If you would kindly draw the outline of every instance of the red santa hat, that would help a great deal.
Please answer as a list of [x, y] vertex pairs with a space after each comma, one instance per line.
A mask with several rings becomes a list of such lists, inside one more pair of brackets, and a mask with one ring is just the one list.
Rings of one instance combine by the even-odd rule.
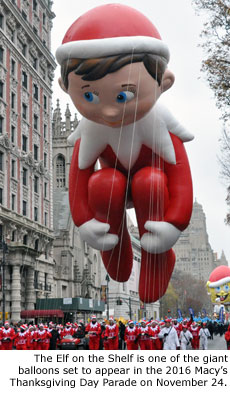
[[24, 324], [20, 326], [21, 329], [26, 330], [27, 329], [27, 325]]
[[71, 324], [72, 323], [68, 322], [64, 325], [67, 327], [71, 326]]
[[140, 53], [149, 53], [159, 55], [167, 64], [169, 60], [169, 51], [167, 46], [163, 42], [159, 33], [156, 28], [148, 18], [138, 11], [125, 5], [119, 4], [107, 4], [92, 9], [81, 16], [71, 25], [65, 35], [61, 46], [59, 46], [56, 52], [56, 59], [60, 65], [64, 60], [74, 58], [81, 58], [83, 59], [103, 57], [112, 55]]
[[131, 320], [129, 320], [128, 323], [128, 325], [135, 323]]
[[8, 321], [5, 321], [4, 325], [10, 325]]
[[96, 320], [96, 315], [92, 315], [91, 318], [91, 320], [95, 320], [94, 319]]
[[230, 282], [230, 268], [222, 265], [223, 266], [219, 266], [213, 270], [213, 271], [210, 275], [208, 285], [211, 288], [215, 288], [222, 285], [227, 283]]

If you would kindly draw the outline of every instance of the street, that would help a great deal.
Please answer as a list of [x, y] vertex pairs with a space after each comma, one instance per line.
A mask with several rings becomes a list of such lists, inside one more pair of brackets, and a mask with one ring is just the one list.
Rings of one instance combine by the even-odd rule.
[[219, 333], [217, 336], [213, 335], [213, 340], [208, 340], [208, 350], [226, 350], [226, 342], [224, 336], [224, 335], [220, 337]]

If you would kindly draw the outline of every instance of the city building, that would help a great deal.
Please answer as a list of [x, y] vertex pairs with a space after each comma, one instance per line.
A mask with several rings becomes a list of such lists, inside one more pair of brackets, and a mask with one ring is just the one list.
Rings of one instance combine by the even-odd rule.
[[[68, 316], [69, 319], [74, 319], [87, 318], [89, 314], [94, 313], [101, 316], [105, 304], [101, 300], [101, 257], [100, 252], [90, 247], [80, 239], [79, 233], [77, 228], [74, 224], [70, 212], [68, 194], [68, 184], [69, 168], [73, 150], [73, 147], [68, 144], [67, 139], [70, 134], [78, 126], [78, 120], [76, 114], [73, 121], [71, 121], [71, 115], [68, 105], [66, 109], [64, 121], [62, 117], [59, 101], [57, 101], [57, 105], [53, 113], [52, 131], [53, 139], [53, 169], [54, 233], [53, 252], [55, 265], [54, 266], [54, 298], [66, 300], [68, 299], [68, 303], [62, 304], [59, 307], [67, 313], [72, 314], [72, 317]], [[44, 308], [47, 308], [47, 303], [53, 308], [57, 306], [57, 301], [53, 299], [53, 305], [49, 302], [42, 301]], [[81, 299], [81, 303], [75, 303], [76, 298]], [[39, 304], [41, 307], [41, 300]]]
[[50, 297], [54, 291], [54, 277], [53, 273], [54, 263], [52, 255], [53, 230], [52, 159], [51, 106], [52, 92], [51, 86], [56, 65], [50, 49], [52, 21], [55, 15], [51, 10], [51, 0], [1, 0], [0, 7], [0, 238], [5, 240], [1, 247], [5, 246], [4, 253], [0, 252], [2, 258], [1, 275], [0, 312], [6, 312], [6, 318], [17, 322], [21, 317], [21, 310], [34, 310], [36, 299]]
[[213, 252], [209, 242], [206, 224], [206, 217], [201, 204], [200, 204], [195, 200], [193, 207], [192, 215], [189, 226], [187, 228], [182, 234], [173, 248], [176, 255], [176, 260], [175, 269], [188, 273], [201, 280], [207, 281], [211, 272], [219, 265], [229, 266], [223, 251], [220, 259], [217, 258], [217, 254]]

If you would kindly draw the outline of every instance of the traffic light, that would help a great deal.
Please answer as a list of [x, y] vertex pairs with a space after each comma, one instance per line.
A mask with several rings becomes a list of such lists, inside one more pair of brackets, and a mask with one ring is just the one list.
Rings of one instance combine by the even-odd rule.
[[117, 299], [116, 304], [118, 305], [122, 305], [122, 300], [121, 299]]

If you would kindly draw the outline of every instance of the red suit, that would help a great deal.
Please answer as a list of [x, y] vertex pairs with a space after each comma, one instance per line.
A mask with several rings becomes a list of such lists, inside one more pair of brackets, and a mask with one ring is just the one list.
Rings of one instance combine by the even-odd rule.
[[19, 332], [16, 334], [14, 343], [16, 347], [16, 350], [28, 350], [27, 343], [28, 336], [28, 332], [26, 331], [24, 332]]
[[149, 327], [145, 326], [147, 327], [141, 327], [138, 329], [139, 345], [141, 350], [151, 350], [151, 343], [150, 336]]
[[49, 345], [51, 336], [51, 334], [44, 329], [45, 330], [38, 330], [37, 333], [37, 350], [47, 350], [49, 349]]
[[13, 341], [15, 337], [15, 332], [13, 328], [9, 327], [8, 329], [3, 328], [0, 333], [0, 340], [2, 344], [2, 350], [12, 350], [13, 345]]
[[196, 350], [199, 350], [199, 336], [200, 328], [199, 326], [195, 326], [191, 325], [189, 328], [189, 330], [191, 333], [193, 337], [191, 341], [192, 348]]
[[99, 349], [100, 337], [101, 330], [101, 326], [97, 321], [95, 324], [91, 322], [86, 326], [85, 331], [89, 333], [89, 349], [92, 350], [97, 350]]
[[129, 350], [138, 350], [138, 344], [137, 340], [138, 332], [138, 328], [134, 326], [133, 328], [127, 327], [126, 326], [125, 332], [124, 339], [126, 343], [128, 351]]
[[227, 350], [230, 350], [230, 326], [229, 324], [227, 331], [225, 333], [225, 338], [227, 345]]
[[[182, 232], [188, 225], [192, 209], [192, 183], [189, 165], [183, 143], [177, 136], [170, 134], [176, 157], [176, 164], [169, 164], [154, 153], [151, 149], [142, 144], [139, 155], [128, 173], [109, 145], [100, 156], [102, 166], [101, 170], [94, 172], [94, 163], [86, 169], [79, 169], [79, 154], [80, 138], [76, 143], [71, 163], [69, 185], [70, 206], [74, 223], [79, 227], [94, 218], [98, 221], [110, 224], [109, 232], [119, 236], [119, 243], [111, 250], [102, 252], [103, 262], [109, 274], [114, 280], [123, 282], [128, 280], [132, 269], [133, 258], [130, 238], [126, 224], [126, 198], [128, 198], [128, 204], [132, 203], [135, 209], [141, 238], [147, 231], [145, 227], [146, 221], [167, 222]], [[158, 300], [166, 291], [175, 263], [175, 256], [172, 249], [159, 254], [149, 253], [142, 248], [142, 257], [139, 284], [139, 292], [141, 300], [148, 303]]]
[[162, 343], [159, 338], [158, 335], [158, 334], [160, 331], [160, 329], [158, 325], [157, 325], [154, 327], [150, 326], [149, 329], [149, 334], [151, 338], [150, 340], [151, 342], [151, 350], [158, 350], [162, 349]]
[[37, 333], [34, 329], [33, 331], [28, 331], [27, 342], [27, 349], [30, 350], [35, 350], [37, 349], [37, 345], [36, 341], [37, 337]]
[[111, 350], [117, 350], [118, 348], [118, 339], [119, 329], [117, 325], [115, 324], [111, 325], [107, 325], [105, 331], [105, 337], [107, 337], [108, 343], [108, 349]]
[[182, 330], [182, 325], [179, 323], [175, 324], [177, 325], [173, 324], [173, 326], [175, 329], [177, 333], [178, 339], [180, 338], [180, 334]]
[[62, 332], [62, 338], [68, 335], [74, 336], [73, 335], [75, 331], [74, 328], [70, 327], [65, 327]]

